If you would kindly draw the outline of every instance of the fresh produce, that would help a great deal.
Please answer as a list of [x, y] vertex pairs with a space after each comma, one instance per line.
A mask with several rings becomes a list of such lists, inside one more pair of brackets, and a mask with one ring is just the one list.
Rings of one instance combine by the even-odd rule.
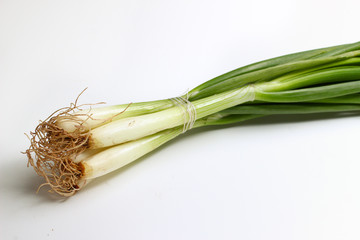
[[360, 42], [291, 54], [263, 61], [242, 67], [212, 79], [196, 87], [183, 96], [163, 100], [84, 109], [76, 102], [69, 107], [58, 110], [47, 119], [41, 122], [30, 135], [31, 144], [26, 152], [29, 163], [39, 175], [44, 177], [46, 181], [43, 185], [49, 185], [53, 191], [65, 196], [71, 196], [83, 187], [90, 180], [111, 172], [133, 161], [157, 148], [166, 142], [191, 129], [211, 125], [221, 125], [239, 122], [273, 114], [303, 114], [327, 112], [349, 112], [360, 110]]

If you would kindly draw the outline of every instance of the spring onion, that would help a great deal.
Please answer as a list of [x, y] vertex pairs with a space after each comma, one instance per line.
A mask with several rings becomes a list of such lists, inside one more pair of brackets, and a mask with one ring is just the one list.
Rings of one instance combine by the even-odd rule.
[[46, 181], [43, 185], [49, 185], [53, 191], [65, 196], [72, 196], [92, 179], [102, 176], [123, 166], [154, 150], [160, 146], [190, 129], [212, 125], [223, 125], [275, 114], [303, 114], [327, 112], [352, 112], [360, 110], [360, 42], [291, 54], [263, 61], [242, 67], [210, 80], [196, 87], [183, 96], [162, 100], [85, 109], [77, 104], [78, 99], [67, 108], [62, 108], [40, 123], [30, 135], [30, 147], [26, 151], [28, 162], [40, 176], [44, 177]]

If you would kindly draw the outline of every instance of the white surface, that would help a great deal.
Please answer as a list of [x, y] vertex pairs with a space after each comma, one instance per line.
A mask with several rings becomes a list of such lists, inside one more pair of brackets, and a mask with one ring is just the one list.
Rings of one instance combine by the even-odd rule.
[[80, 99], [84, 103], [103, 101], [113, 104], [178, 96], [198, 84], [241, 65], [291, 52], [359, 41], [359, 12], [360, 4], [358, 0], [328, 1], [299, 0], [269, 1], [172, 1], [167, 0], [101, 1], [42, 1], [0, 0], [0, 99], [2, 111], [0, 122], [0, 239], [241, 239], [360, 239], [360, 198], [359, 117], [328, 119], [317, 117], [285, 118], [273, 117], [230, 128], [217, 128], [212, 131], [196, 131], [183, 136], [131, 166], [94, 182], [75, 196], [63, 201], [43, 190], [35, 195], [36, 188], [42, 181], [31, 168], [26, 168], [26, 157], [20, 154], [29, 144], [23, 133], [34, 129], [39, 119], [43, 119], [54, 110], [70, 103], [83, 88], [90, 87]]

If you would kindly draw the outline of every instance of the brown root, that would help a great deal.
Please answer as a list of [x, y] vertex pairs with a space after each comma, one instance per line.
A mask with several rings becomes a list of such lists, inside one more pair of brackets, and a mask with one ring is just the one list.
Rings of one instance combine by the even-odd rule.
[[[34, 132], [30, 132], [30, 147], [26, 152], [28, 159], [28, 166], [32, 165], [37, 174], [45, 178], [46, 182], [39, 187], [40, 188], [45, 185], [49, 185], [52, 191], [64, 196], [71, 196], [82, 187], [79, 181], [83, 176], [84, 169], [81, 164], [73, 161], [77, 156], [88, 148], [88, 141], [91, 133], [83, 127], [83, 123], [88, 119], [80, 120], [74, 112], [80, 108], [76, 106], [77, 100], [75, 104], [71, 104], [70, 107], [60, 109], [48, 117], [45, 121], [41, 121]], [[74, 122], [76, 126], [75, 132], [68, 132], [57, 126], [58, 121], [66, 121], [68, 120]], [[88, 117], [91, 118], [90, 114]]]

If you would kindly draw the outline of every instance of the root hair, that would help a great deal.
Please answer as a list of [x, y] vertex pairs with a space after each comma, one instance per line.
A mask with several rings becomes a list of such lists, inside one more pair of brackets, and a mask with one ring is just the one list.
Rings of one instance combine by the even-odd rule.
[[[88, 148], [88, 141], [91, 133], [83, 127], [84, 122], [92, 116], [88, 114], [86, 119], [76, 118], [81, 114], [76, 114], [75, 110], [80, 110], [79, 107], [84, 105], [77, 106], [78, 97], [86, 90], [83, 90], [76, 99], [75, 103], [71, 103], [69, 107], [62, 108], [56, 111], [45, 120], [39, 123], [34, 132], [30, 132], [30, 136], [27, 135], [30, 141], [30, 146], [25, 153], [28, 158], [28, 166], [31, 165], [39, 176], [45, 177], [46, 183], [39, 186], [38, 190], [45, 185], [51, 186], [50, 192], [55, 192], [64, 196], [71, 196], [82, 187], [79, 181], [82, 178], [84, 170], [82, 164], [73, 161], [77, 156]], [[76, 130], [72, 132], [68, 132], [56, 125], [60, 121], [69, 121], [75, 122]]]

